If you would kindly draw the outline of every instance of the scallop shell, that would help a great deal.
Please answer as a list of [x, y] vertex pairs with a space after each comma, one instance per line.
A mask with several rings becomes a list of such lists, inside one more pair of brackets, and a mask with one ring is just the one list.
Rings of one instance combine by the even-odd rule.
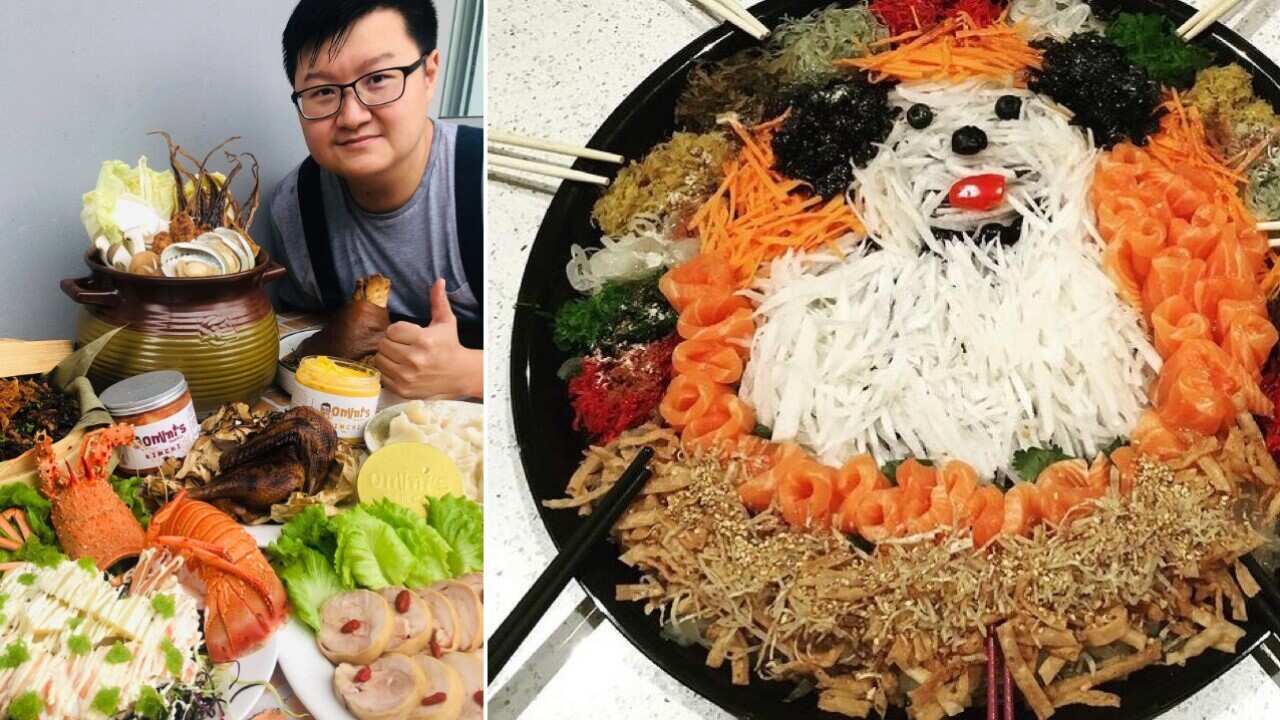
[[228, 273], [235, 273], [241, 270], [241, 258], [232, 244], [219, 235], [211, 232], [206, 232], [195, 238], [192, 242], [208, 249], [217, 254], [222, 261], [222, 265]]
[[161, 255], [161, 267], [164, 275], [170, 277], [193, 277], [226, 274], [227, 269], [221, 256], [216, 252], [204, 246], [191, 242], [170, 244]]
[[241, 270], [251, 270], [255, 265], [254, 251], [246, 237], [237, 231], [224, 227], [219, 227], [211, 231], [219, 236], [231, 246], [240, 259]]

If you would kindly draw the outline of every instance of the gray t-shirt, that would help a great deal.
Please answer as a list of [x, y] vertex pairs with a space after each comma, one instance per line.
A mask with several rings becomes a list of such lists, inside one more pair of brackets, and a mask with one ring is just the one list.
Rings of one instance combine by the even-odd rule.
[[[434, 130], [428, 163], [417, 191], [403, 207], [386, 213], [372, 213], [358, 207], [343, 179], [321, 167], [320, 182], [336, 272], [343, 298], [351, 296], [357, 280], [379, 272], [391, 280], [390, 312], [394, 315], [407, 316], [425, 325], [430, 316], [429, 290], [437, 278], [444, 277], [451, 308], [461, 323], [480, 323], [481, 310], [467, 279], [460, 251], [455, 201], [455, 155], [457, 127], [432, 120]], [[276, 188], [270, 203], [270, 232], [265, 246], [270, 255], [289, 269], [289, 276], [273, 284], [271, 295], [278, 305], [309, 312], [324, 310], [308, 249], [298, 199], [298, 171], [296, 167]]]

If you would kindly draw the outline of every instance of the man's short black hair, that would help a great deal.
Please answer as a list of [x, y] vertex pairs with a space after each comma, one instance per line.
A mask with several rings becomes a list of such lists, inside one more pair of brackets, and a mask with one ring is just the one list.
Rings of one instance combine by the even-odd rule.
[[283, 33], [282, 44], [284, 66], [290, 82], [293, 82], [300, 58], [306, 52], [308, 64], [315, 61], [322, 46], [332, 40], [330, 54], [335, 57], [344, 43], [346, 36], [355, 23], [375, 10], [384, 8], [397, 11], [404, 18], [409, 35], [415, 40], [422, 55], [430, 54], [437, 46], [438, 19], [432, 0], [300, 0], [290, 16]]

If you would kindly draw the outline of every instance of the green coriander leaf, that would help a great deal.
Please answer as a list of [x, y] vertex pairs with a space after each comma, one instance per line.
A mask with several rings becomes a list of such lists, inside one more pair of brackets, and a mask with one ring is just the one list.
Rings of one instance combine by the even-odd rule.
[[103, 660], [109, 664], [122, 664], [130, 661], [133, 657], [132, 653], [120, 642], [116, 641], [107, 652]]
[[1128, 445], [1128, 438], [1122, 437], [1117, 437], [1107, 445], [1101, 449], [1101, 453], [1105, 455], [1109, 458], [1114, 452], [1120, 448]]
[[182, 652], [166, 637], [161, 644], [161, 648], [165, 654], [166, 662], [166, 668], [170, 673], [176, 677], [181, 675], [184, 662]]
[[98, 712], [109, 717], [113, 716], [117, 713], [120, 694], [120, 689], [116, 687], [100, 689], [95, 695], [90, 706]]
[[166, 594], [157, 594], [151, 600], [151, 607], [160, 617], [168, 619], [175, 617], [175, 602], [173, 596]]
[[18, 582], [24, 585], [29, 586], [33, 585], [36, 580], [36, 576], [32, 573], [28, 572], [21, 574], [18, 578]]
[[91, 573], [97, 573], [98, 569], [93, 559], [87, 556], [77, 559], [77, 565], [84, 570]]
[[1034, 482], [1045, 468], [1058, 461], [1072, 459], [1071, 456], [1067, 455], [1054, 445], [1050, 445], [1047, 449], [1036, 447], [1015, 451], [1012, 461], [1012, 467], [1017, 473], [1021, 479], [1027, 482]]
[[15, 697], [8, 707], [7, 714], [8, 720], [38, 720], [44, 708], [42, 698], [35, 691], [27, 691]]
[[82, 634], [77, 634], [69, 637], [67, 641], [68, 650], [72, 654], [78, 656], [83, 656], [88, 654], [91, 649], [91, 645], [87, 636]]
[[134, 714], [146, 720], [165, 720], [167, 709], [162, 698], [155, 688], [150, 686], [144, 686], [140, 692], [133, 709]]
[[30, 659], [30, 654], [26, 645], [20, 639], [8, 645], [3, 655], [0, 655], [0, 669], [13, 669], [19, 667]]

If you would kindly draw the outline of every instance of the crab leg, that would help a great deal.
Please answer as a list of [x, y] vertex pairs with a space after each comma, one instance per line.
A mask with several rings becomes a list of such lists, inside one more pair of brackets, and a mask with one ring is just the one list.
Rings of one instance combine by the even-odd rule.
[[219, 554], [207, 549], [208, 543], [175, 536], [161, 536], [154, 539], [155, 544], [173, 548], [179, 551], [185, 550], [191, 553], [197, 560], [210, 566], [244, 580], [262, 597], [270, 612], [275, 612], [274, 604], [269, 591], [262, 578], [256, 576], [225, 559]]
[[21, 535], [20, 540], [24, 542], [31, 537], [32, 532], [28, 523], [25, 511], [17, 507], [11, 508], [0, 515], [0, 517], [11, 519], [16, 523], [18, 530]]

